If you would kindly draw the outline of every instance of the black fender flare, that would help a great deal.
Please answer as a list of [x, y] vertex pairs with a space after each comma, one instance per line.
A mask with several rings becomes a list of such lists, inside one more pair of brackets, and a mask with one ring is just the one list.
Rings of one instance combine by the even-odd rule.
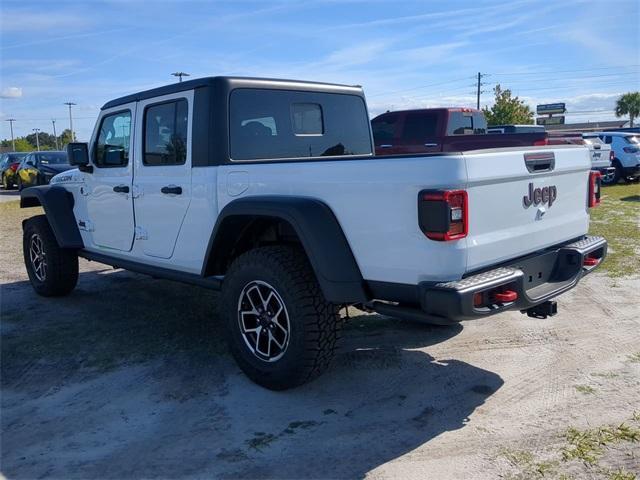
[[212, 274], [206, 270], [216, 255], [217, 246], [221, 245], [229, 235], [237, 236], [238, 232], [234, 230], [235, 220], [239, 220], [243, 217], [262, 217], [275, 218], [287, 222], [297, 234], [313, 268], [323, 293], [327, 301], [338, 304], [367, 302], [368, 298], [365, 291], [363, 278], [341, 226], [329, 206], [317, 199], [303, 197], [281, 196], [254, 196], [234, 200], [225, 206], [218, 217], [210, 238], [202, 269], [202, 275]]
[[73, 211], [74, 203], [73, 195], [64, 188], [46, 185], [42, 186], [28, 187], [20, 192], [20, 207], [23, 208], [42, 206], [45, 212], [46, 216], [60, 248], [77, 249], [85, 248], [76, 221]]

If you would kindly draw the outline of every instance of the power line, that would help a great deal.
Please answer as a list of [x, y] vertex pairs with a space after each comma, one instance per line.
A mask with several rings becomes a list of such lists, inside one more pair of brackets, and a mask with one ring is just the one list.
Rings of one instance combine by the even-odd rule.
[[[626, 73], [620, 73], [599, 75], [587, 76], [583, 76], [572, 78], [573, 77], [561, 78], [546, 78], [545, 81], [555, 82], [556, 81], [577, 81], [591, 79], [595, 78], [614, 77], [618, 77], [626, 75], [632, 75], [640, 77], [640, 72], [628, 72]], [[534, 82], [540, 79], [526, 79], [521, 80], [516, 80], [504, 81], [510, 85], [515, 83], [518, 84]]]
[[585, 69], [567, 70], [540, 71], [526, 72], [506, 72], [492, 73], [492, 75], [531, 75], [544, 74], [571, 73], [587, 71], [598, 70], [608, 70], [620, 68], [635, 68], [640, 67], [640, 64], [631, 64], [631, 65], [608, 67], [594, 67]]
[[385, 92], [366, 96], [369, 98], [385, 95], [391, 95], [396, 93], [400, 93], [417, 90], [430, 87], [437, 86], [470, 79], [470, 77], [464, 77], [456, 79], [443, 81], [435, 83], [423, 85], [406, 89]]

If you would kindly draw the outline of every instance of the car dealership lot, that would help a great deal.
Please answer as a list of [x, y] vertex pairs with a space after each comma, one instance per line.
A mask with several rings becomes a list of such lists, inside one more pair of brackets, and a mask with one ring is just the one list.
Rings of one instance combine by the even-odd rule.
[[[291, 391], [269, 392], [248, 381], [225, 351], [215, 313], [215, 293], [82, 261], [78, 289], [66, 298], [42, 299], [33, 293], [22, 265], [20, 219], [37, 213], [33, 209], [20, 211], [15, 202], [1, 205], [2, 224], [0, 313], [2, 317], [2, 474], [9, 478], [138, 478], [142, 477], [317, 478], [495, 478], [499, 475], [515, 478], [557, 477], [564, 473], [577, 478], [605, 478], [613, 471], [640, 472], [637, 431], [640, 427], [640, 315], [637, 296], [640, 285], [637, 275], [611, 278], [603, 271], [586, 277], [577, 288], [560, 297], [557, 317], [535, 320], [514, 312], [453, 327], [428, 327], [352, 311], [335, 364], [321, 379]], [[596, 427], [625, 424], [632, 434], [612, 436], [592, 465], [572, 456], [574, 437], [564, 435], [574, 426], [586, 437]], [[625, 195], [626, 205], [638, 218], [637, 195]], [[611, 242], [613, 256], [619, 244]]]

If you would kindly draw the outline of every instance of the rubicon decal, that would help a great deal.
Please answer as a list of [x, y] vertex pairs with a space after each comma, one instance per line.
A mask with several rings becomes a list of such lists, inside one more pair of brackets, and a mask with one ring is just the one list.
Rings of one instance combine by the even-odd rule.
[[533, 204], [535, 206], [542, 204], [548, 203], [550, 208], [557, 198], [557, 187], [553, 185], [535, 189], [533, 183], [529, 183], [528, 190], [528, 195], [523, 196], [523, 204], [526, 209]]

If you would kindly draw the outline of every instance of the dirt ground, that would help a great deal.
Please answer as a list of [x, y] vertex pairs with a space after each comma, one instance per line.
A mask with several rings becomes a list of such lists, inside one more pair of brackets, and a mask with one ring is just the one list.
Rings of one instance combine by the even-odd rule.
[[216, 294], [203, 290], [82, 261], [79, 286], [69, 298], [41, 299], [31, 290], [22, 264], [19, 218], [38, 212], [19, 211], [13, 202], [3, 205], [0, 253], [1, 375], [1, 473], [8, 478], [97, 478], [104, 479], [175, 478], [353, 478], [385, 479], [604, 478], [626, 480], [640, 473], [640, 318], [638, 277], [609, 278], [605, 273], [593, 274], [559, 300], [559, 315], [545, 320], [532, 319], [515, 312], [451, 327], [434, 327], [412, 324], [352, 310], [334, 366], [317, 381], [288, 392], [270, 392], [251, 383], [227, 355], [216, 319]]

